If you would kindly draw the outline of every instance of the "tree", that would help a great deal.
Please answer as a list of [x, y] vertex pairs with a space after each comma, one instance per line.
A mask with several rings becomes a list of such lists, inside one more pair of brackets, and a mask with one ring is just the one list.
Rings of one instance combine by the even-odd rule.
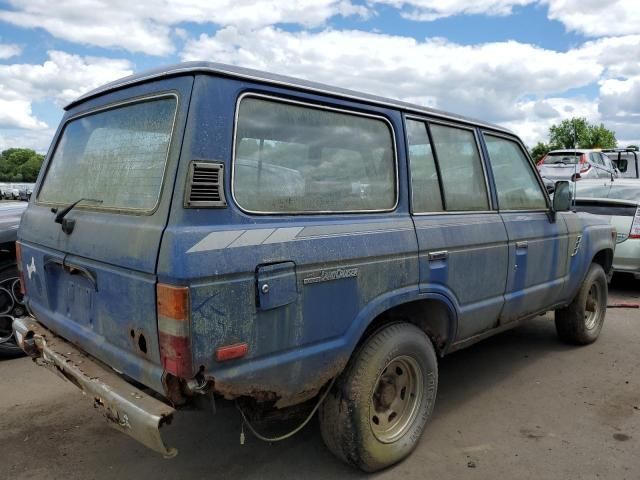
[[538, 142], [530, 151], [531, 156], [536, 163], [542, 159], [551, 149], [550, 145], [542, 142]]
[[43, 155], [37, 153], [33, 150], [20, 148], [10, 148], [0, 152], [0, 181], [19, 182], [34, 182], [36, 179], [44, 159]]
[[549, 129], [549, 143], [552, 149], [571, 148], [614, 148], [617, 144], [614, 131], [607, 129], [603, 124], [597, 125], [589, 123], [585, 117], [575, 117], [570, 119], [564, 120], [558, 125], [552, 125]]
[[584, 148], [615, 148], [617, 144], [614, 131], [608, 129], [601, 123], [599, 126], [591, 125], [588, 130], [588, 136]]

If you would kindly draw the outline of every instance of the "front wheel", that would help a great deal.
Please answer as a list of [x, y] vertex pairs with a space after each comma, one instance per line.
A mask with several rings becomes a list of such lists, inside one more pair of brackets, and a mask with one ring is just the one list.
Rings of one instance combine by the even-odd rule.
[[385, 327], [369, 337], [354, 355], [322, 405], [319, 414], [322, 437], [327, 447], [342, 460], [367, 472], [375, 471], [391, 465], [405, 458], [415, 447], [432, 413], [436, 396], [438, 375], [436, 354], [430, 340], [422, 330], [411, 324], [399, 323]]
[[608, 291], [607, 277], [601, 265], [593, 263], [590, 268], [578, 293], [572, 302], [566, 308], [555, 310], [555, 321], [557, 333], [560, 339], [567, 343], [579, 345], [591, 344], [597, 340], [603, 326], [606, 314]]

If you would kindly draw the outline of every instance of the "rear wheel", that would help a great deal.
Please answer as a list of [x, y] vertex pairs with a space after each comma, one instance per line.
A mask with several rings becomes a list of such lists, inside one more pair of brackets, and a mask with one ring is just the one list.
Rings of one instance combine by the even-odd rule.
[[24, 353], [17, 345], [13, 336], [12, 325], [13, 317], [22, 316], [26, 314], [26, 308], [23, 303], [23, 299], [19, 287], [19, 280], [17, 267], [14, 261], [0, 265], [0, 358], [10, 358], [24, 355]]
[[562, 309], [556, 310], [555, 319], [557, 334], [562, 341], [573, 344], [584, 345], [592, 343], [596, 341], [600, 333], [605, 320], [608, 295], [607, 276], [600, 265], [593, 262], [578, 293], [570, 305]]
[[437, 387], [437, 361], [435, 352], [430, 340], [423, 331], [411, 324], [401, 323], [385, 327], [367, 339], [354, 356], [321, 407], [319, 415], [322, 437], [328, 448], [342, 460], [367, 472], [372, 472], [391, 465], [405, 458], [415, 447], [433, 410]]

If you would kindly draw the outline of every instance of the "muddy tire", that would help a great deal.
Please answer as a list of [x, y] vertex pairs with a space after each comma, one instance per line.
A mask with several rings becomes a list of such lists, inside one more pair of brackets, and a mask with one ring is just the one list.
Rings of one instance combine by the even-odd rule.
[[367, 339], [352, 357], [348, 365], [321, 406], [319, 413], [321, 433], [325, 444], [333, 453], [347, 463], [367, 472], [371, 472], [387, 467], [404, 459], [415, 448], [432, 413], [436, 397], [438, 376], [436, 355], [430, 340], [423, 331], [411, 324], [399, 323], [382, 328]]
[[6, 263], [0, 264], [0, 313], [0, 353], [0, 359], [5, 358], [11, 358], [23, 356], [24, 352], [18, 347], [12, 335], [11, 325], [12, 321], [12, 315], [25, 311], [24, 307], [20, 305], [21, 299], [19, 293], [13, 285], [18, 278], [18, 272], [15, 262]]
[[555, 310], [555, 321], [558, 337], [564, 342], [576, 345], [587, 345], [596, 341], [600, 333], [605, 320], [608, 294], [608, 288], [606, 275], [603, 269], [599, 264], [593, 262], [578, 293], [572, 302], [566, 308]]

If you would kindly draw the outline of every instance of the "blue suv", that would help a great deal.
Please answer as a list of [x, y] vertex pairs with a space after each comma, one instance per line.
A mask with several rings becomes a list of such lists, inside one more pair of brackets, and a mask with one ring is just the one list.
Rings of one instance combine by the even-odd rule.
[[257, 71], [210, 63], [187, 63], [126, 78], [89, 93], [68, 105], [19, 230], [18, 255], [26, 301], [33, 316], [17, 318], [13, 325], [17, 341], [26, 352], [80, 387], [116, 428], [168, 457], [177, 452], [163, 443], [159, 428], [171, 421], [175, 409], [195, 401], [235, 400], [250, 431], [258, 412], [283, 412], [300, 403], [309, 407], [305, 424], [317, 411], [325, 443], [340, 459], [369, 472], [398, 462], [414, 449], [433, 411], [438, 383], [438, 358], [553, 309], [560, 339], [579, 345], [596, 341], [603, 324], [616, 234], [606, 220], [571, 211], [569, 182], [558, 182], [552, 203], [520, 138], [499, 126], [405, 103]]

